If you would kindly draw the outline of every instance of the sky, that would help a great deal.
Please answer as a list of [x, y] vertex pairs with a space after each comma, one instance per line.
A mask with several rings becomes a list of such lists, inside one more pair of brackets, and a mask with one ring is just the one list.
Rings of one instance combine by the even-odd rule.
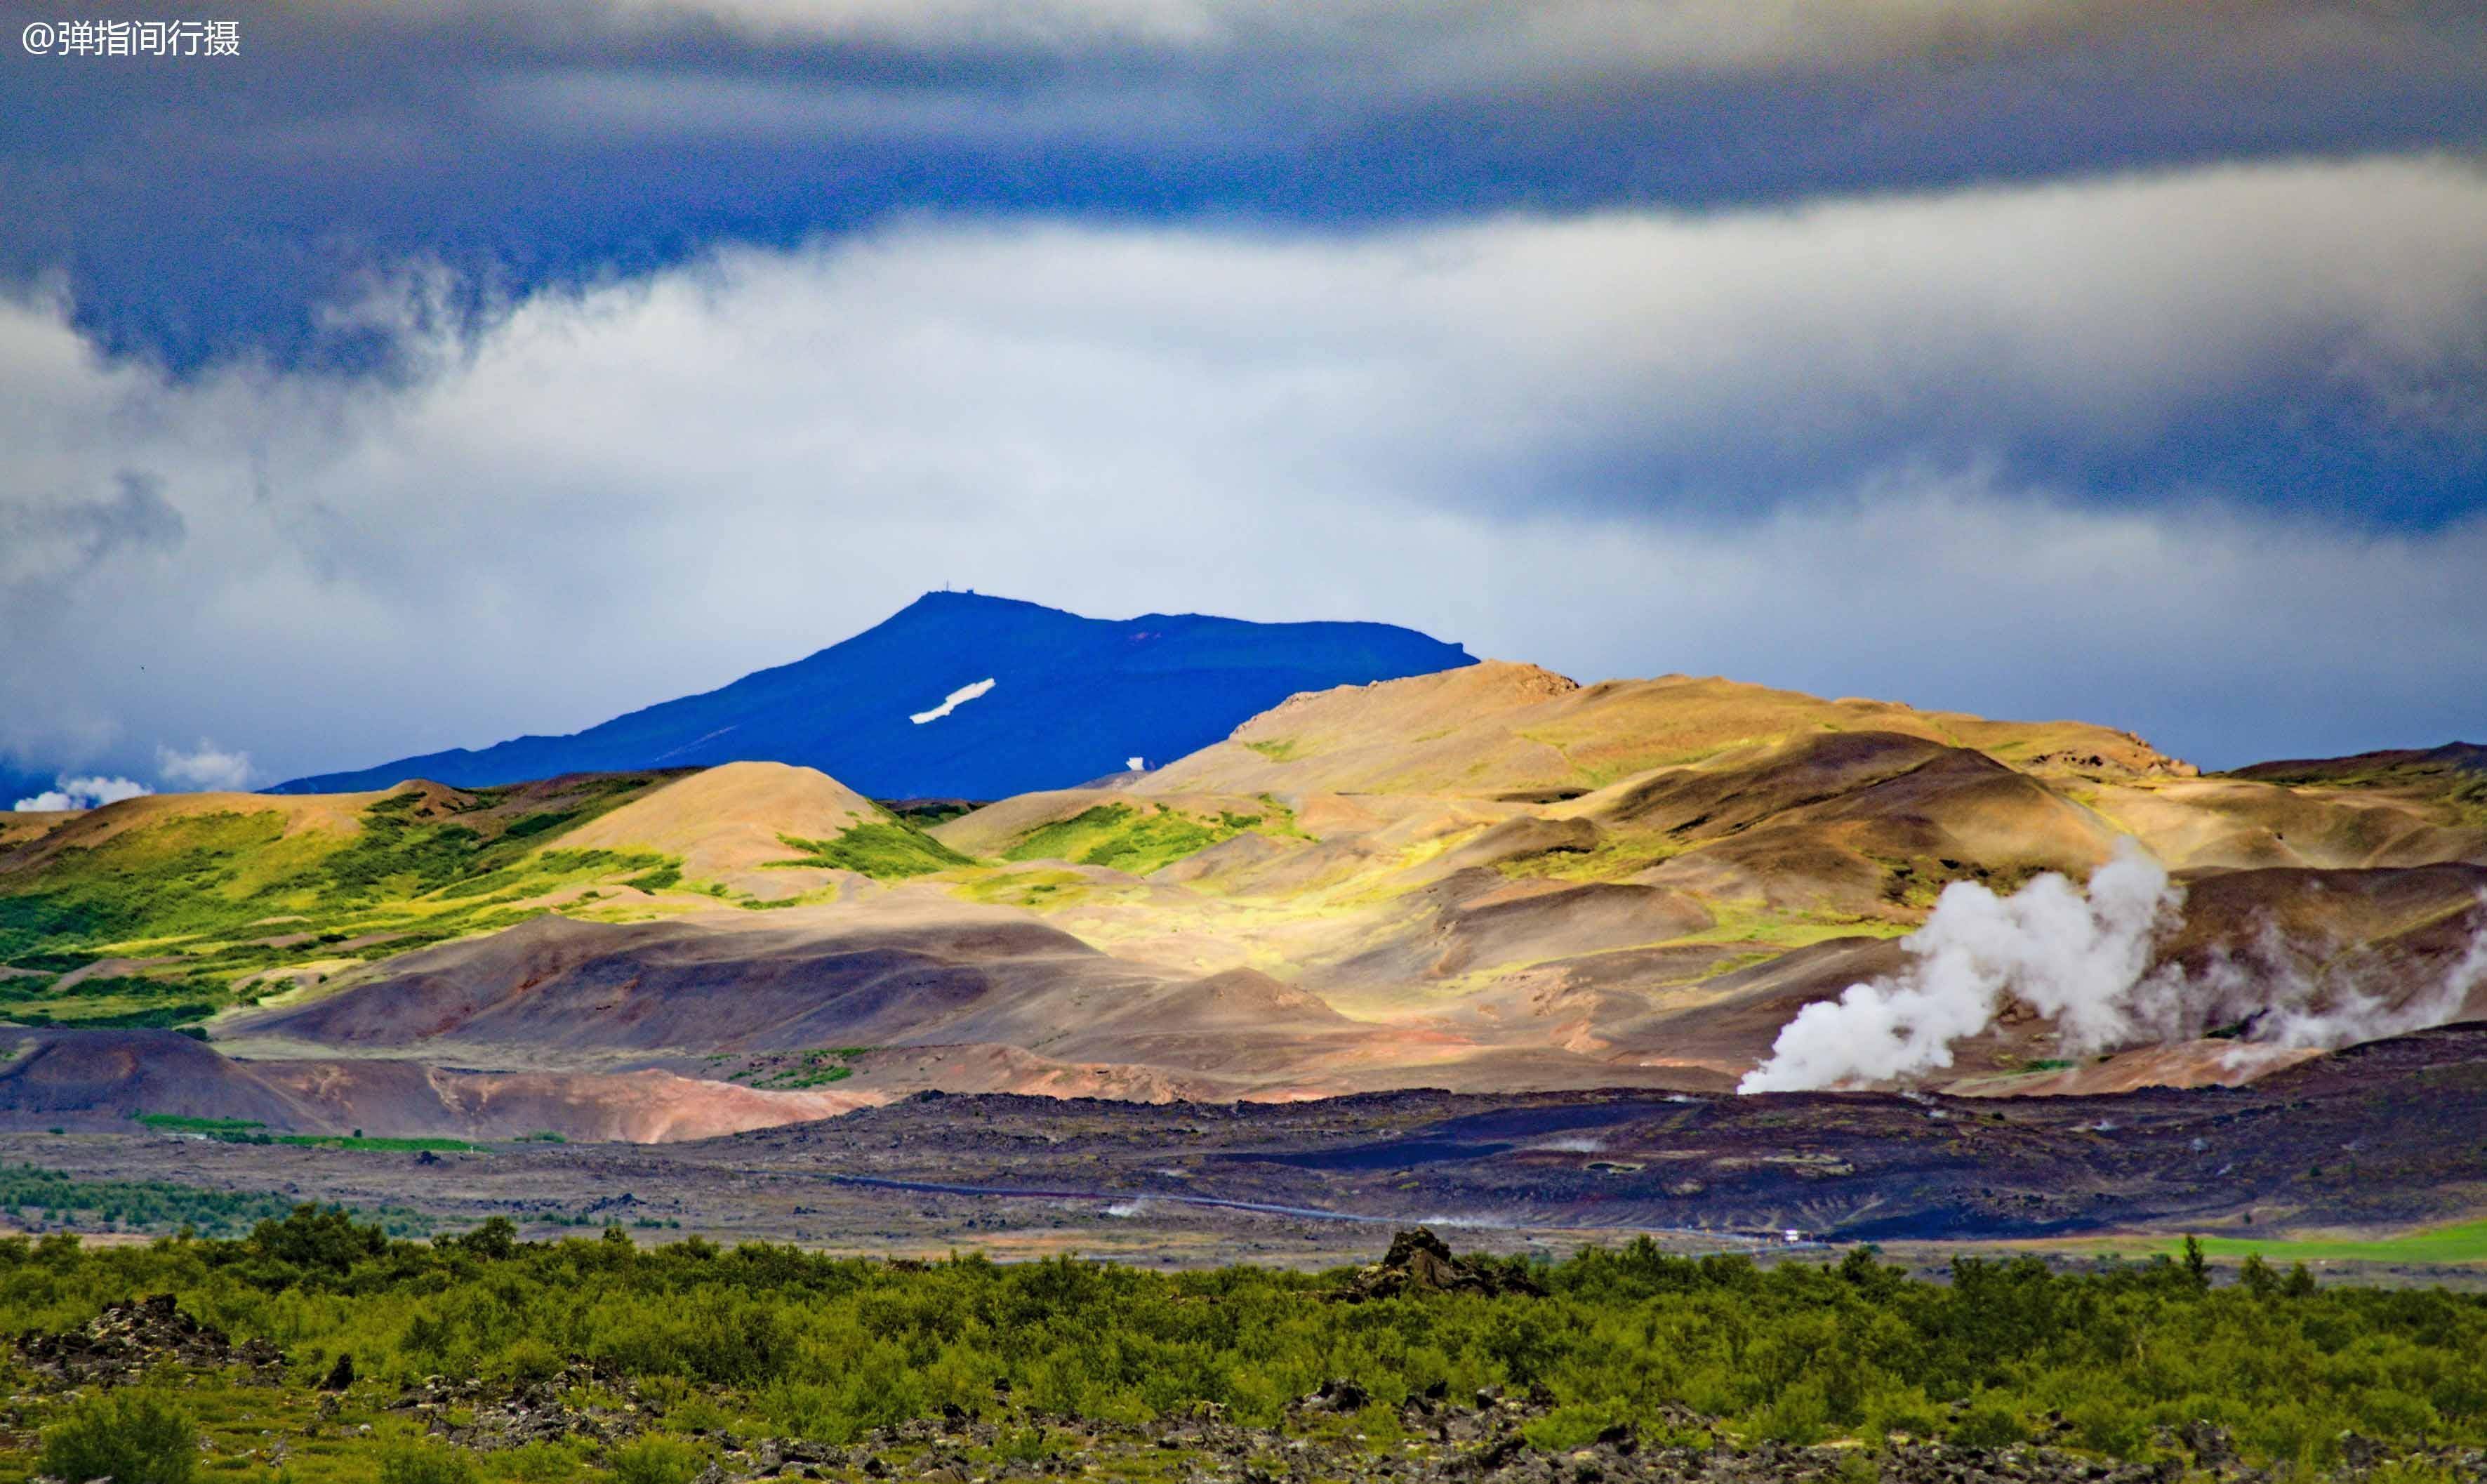
[[355, 0], [145, 12], [236, 22], [238, 57], [30, 55], [26, 26], [135, 10], [0, 1], [0, 798], [239, 786], [588, 724], [832, 644], [945, 583], [1116, 618], [1153, 611], [1392, 622], [1587, 680], [1686, 671], [2018, 717], [2076, 716], [2127, 728], [2206, 767], [2487, 738], [2487, 14], [2470, 0]]

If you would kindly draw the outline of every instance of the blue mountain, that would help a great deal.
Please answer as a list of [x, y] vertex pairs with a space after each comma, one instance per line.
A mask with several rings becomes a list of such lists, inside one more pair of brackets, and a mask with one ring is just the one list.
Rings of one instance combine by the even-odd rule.
[[567, 737], [523, 737], [477, 750], [460, 749], [288, 781], [271, 793], [345, 792], [382, 788], [414, 776], [469, 788], [580, 771], [625, 770], [765, 760], [815, 767], [871, 797], [987, 798], [1073, 785], [1124, 770], [1133, 756], [1154, 767], [1224, 738], [1239, 723], [1296, 692], [1440, 671], [1476, 662], [1464, 649], [1399, 627], [1365, 623], [1262, 624], [1210, 616], [1152, 614], [1125, 621], [1094, 620], [1038, 604], [967, 593], [929, 593], [879, 626], [795, 662], [754, 673], [716, 690], [657, 704]]

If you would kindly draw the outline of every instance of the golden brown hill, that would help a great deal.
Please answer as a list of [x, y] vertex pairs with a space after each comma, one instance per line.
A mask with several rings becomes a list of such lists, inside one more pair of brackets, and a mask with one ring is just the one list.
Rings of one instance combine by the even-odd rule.
[[2339, 868], [2412, 867], [2444, 862], [2487, 859], [2487, 808], [2435, 787], [2278, 782], [2231, 776], [2169, 781], [2146, 787], [2105, 783], [2083, 795], [2083, 801], [2118, 831], [2132, 833], [2173, 868], [2239, 870], [2273, 867]]
[[85, 811], [26, 816], [46, 826], [39, 832], [0, 832], [0, 874], [35, 874], [66, 851], [93, 851], [116, 842], [143, 844], [147, 835], [179, 825], [247, 819], [267, 824], [266, 834], [283, 840], [308, 836], [306, 856], [332, 850], [365, 832], [377, 805], [392, 826], [451, 825], [483, 838], [497, 837], [514, 825], [563, 825], [668, 779], [694, 776], [685, 770], [641, 774], [575, 774], [482, 790], [461, 790], [417, 777], [376, 792], [327, 795], [282, 795], [226, 792], [146, 795]]
[[1459, 670], [1296, 696], [1240, 726], [1228, 741], [1176, 762], [1132, 785], [1138, 792], [1445, 793], [1551, 798], [1586, 792], [1651, 770], [1697, 763], [1732, 747], [1778, 742], [1803, 734], [1876, 731], [1981, 751], [2022, 771], [2098, 777], [2185, 776], [2194, 770], [2124, 732], [2080, 722], [2011, 722], [1861, 699], [1831, 700], [1716, 678], [1674, 676], [1583, 686], [1533, 665], [1488, 661]]
[[1560, 807], [1618, 834], [1635, 831], [1663, 840], [1669, 856], [1641, 879], [1711, 896], [1750, 899], [1781, 908], [1874, 912], [1890, 904], [1918, 905], [1942, 880], [1980, 873], [2013, 882], [2046, 869], [2082, 878], [2112, 852], [2115, 831], [2043, 780], [2010, 769], [1986, 754], [1895, 732], [1805, 733], [1778, 742], [1734, 747], [1700, 762], [1648, 773]]
[[78, 817], [79, 811], [0, 811], [0, 853], [4, 853], [12, 847], [33, 841], [59, 826]]
[[764, 901], [795, 896], [827, 881], [826, 871], [770, 866], [797, 855], [786, 839], [834, 840], [856, 826], [880, 822], [884, 816], [873, 802], [817, 770], [770, 762], [741, 762], [689, 772], [562, 836], [563, 849], [652, 852], [680, 858], [686, 879], [713, 882]]
[[952, 849], [971, 856], [1000, 856], [1030, 839], [1047, 826], [1066, 824], [1091, 811], [1145, 808], [1174, 812], [1188, 820], [1216, 822], [1220, 817], [1267, 817], [1271, 806], [1251, 795], [1156, 794], [1142, 800], [1121, 787], [1091, 787], [1032, 793], [997, 801], [933, 827], [928, 833]]
[[1164, 1037], [1193, 1042], [1181, 1060], [1206, 1071], [1234, 1059], [1237, 1033], [1332, 1033], [1358, 1029], [1315, 996], [1248, 969], [1194, 979], [1124, 962], [1019, 912], [897, 897], [859, 912], [825, 907], [618, 924], [542, 917], [494, 936], [407, 954], [375, 979], [299, 1006], [237, 1017], [220, 1029], [237, 1043], [376, 1049], [454, 1048], [468, 1064], [530, 1067], [570, 1063], [584, 1066], [699, 1052], [799, 1051], [809, 1049], [999, 1043], [1093, 1061]]
[[[290, 991], [216, 1016], [213, 1034], [263, 1069], [233, 1085], [238, 1107], [328, 1086], [339, 1052], [554, 1078], [418, 1095], [376, 1071], [349, 1079], [359, 1103], [433, 1126], [489, 1094], [513, 1109], [583, 1099], [571, 1126], [640, 1135], [801, 1114], [714, 1079], [806, 1075], [833, 1056], [844, 1096], [1000, 1088], [1136, 1097], [1296, 1098], [1375, 1088], [1732, 1087], [1803, 1008], [1916, 962], [1900, 944], [1956, 882], [2009, 895], [2044, 872], [2082, 882], [2134, 840], [2175, 876], [2187, 907], [2154, 963], [2210, 990], [2148, 1032], [2169, 1046], [2079, 1040], [2008, 996], [1942, 1073], [1983, 1089], [2069, 1091], [2256, 1076], [2289, 1057], [2247, 1051], [2258, 1015], [2360, 1011], [2380, 1026], [2487, 1011], [2487, 981], [2451, 993], [2487, 925], [2487, 772], [2477, 747], [2277, 764], [2208, 778], [2126, 733], [2077, 722], [2011, 722], [1681, 676], [1583, 686], [1531, 665], [1495, 664], [1295, 697], [1159, 772], [1000, 800], [920, 833], [824, 773], [771, 763], [461, 791], [415, 781], [377, 796], [142, 799], [59, 822], [0, 858], [0, 897], [60, 895], [89, 924], [86, 966], [22, 930], [12, 971], [79, 1015], [80, 973], [198, 983], [203, 966], [236, 972], [235, 998], [262, 996], [279, 960]], [[223, 912], [157, 913], [112, 862], [142, 857], [146, 825], [243, 808], [274, 814], [250, 829], [166, 829], [200, 836], [150, 882], [234, 897]], [[608, 1084], [558, 1079], [661, 1073], [678, 1080]], [[49, 898], [17, 920], [71, 919]]]
[[273, 796], [225, 792], [140, 796], [81, 812], [37, 816], [54, 823], [41, 834], [0, 836], [0, 844], [12, 847], [0, 855], [0, 873], [34, 872], [65, 851], [94, 849], [126, 833], [141, 832], [173, 822], [226, 816], [268, 816], [280, 821], [276, 832], [287, 837], [312, 831], [343, 836], [360, 831], [362, 810], [397, 790], [378, 793], [319, 796]]
[[[2128, 799], [2111, 791], [2102, 796], [2101, 807], [2131, 814], [2134, 827], [2173, 862], [2181, 865], [2344, 867], [2420, 865], [2439, 862], [2487, 859], [2487, 747], [2458, 742], [2431, 749], [2373, 752], [2336, 759], [2262, 763], [2179, 789], [2165, 790], [2157, 799]], [[2190, 827], [2170, 817], [2171, 804], [2190, 816]]]
[[[1248, 835], [1221, 841], [1152, 873], [1147, 896], [1073, 889], [1042, 910], [1087, 939], [1156, 962], [1247, 963], [1293, 975], [1352, 1016], [1463, 1040], [1462, 1076], [1555, 1052], [1606, 1057], [1614, 1067], [1730, 1076], [1767, 1056], [1775, 1034], [1802, 1006], [1901, 965], [1889, 939], [1922, 922], [1947, 883], [1973, 881], [2006, 895], [2047, 871], [2082, 882], [2130, 834], [2189, 878], [2200, 908], [2169, 953], [2197, 956], [2206, 942], [2232, 956], [2276, 933], [2316, 954], [2348, 955], [2384, 979], [2437, 982], [2465, 945], [2466, 877], [2426, 867], [2487, 858], [2487, 834], [2464, 826], [2458, 749], [2330, 766], [2291, 765], [2297, 782], [2203, 776], [2127, 735], [2078, 723], [2013, 723], [1679, 677], [1584, 687], [1534, 667], [1492, 663], [1458, 672], [1299, 696], [1240, 727], [1230, 740], [1115, 791], [1009, 802], [954, 823], [954, 838], [1007, 852], [1029, 825], [1113, 797], [1201, 802], [1275, 797], [1297, 811], [1302, 837]], [[1964, 1076], [2008, 1071], [2055, 1056], [2050, 1023], [2017, 1012], [1960, 1049]], [[2120, 1054], [2098, 1078], [2211, 1075], [2212, 1060], [2169, 1055], [2128, 1064]], [[2267, 868], [2342, 868], [2330, 903]], [[2214, 1058], [2222, 1080], [2287, 1058]], [[2445, 942], [2410, 936], [2423, 922]]]

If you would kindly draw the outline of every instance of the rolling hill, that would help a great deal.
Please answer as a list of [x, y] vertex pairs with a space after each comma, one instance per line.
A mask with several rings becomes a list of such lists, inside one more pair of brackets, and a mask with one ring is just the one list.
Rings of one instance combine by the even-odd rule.
[[576, 772], [626, 771], [767, 760], [816, 769], [873, 798], [989, 799], [1123, 772], [1133, 756], [1155, 765], [1216, 742], [1243, 720], [1297, 692], [1470, 665], [1465, 650], [1401, 628], [1368, 623], [1260, 624], [1210, 616], [1151, 614], [1125, 621], [1094, 620], [1031, 603], [968, 593], [931, 592], [876, 628], [792, 663], [755, 673], [716, 690], [657, 704], [567, 737], [532, 737], [293, 780], [271, 792], [305, 794], [373, 791], [417, 776], [461, 787], [496, 785]]
[[[0, 1011], [34, 1037], [0, 1074], [0, 1118], [60, 1120], [68, 1104], [254, 1119], [304, 1128], [498, 1129], [526, 1118], [586, 1137], [651, 1137], [803, 1118], [930, 1090], [1214, 1101], [1305, 1099], [1419, 1087], [1491, 1091], [1636, 1087], [1719, 1095], [1771, 1069], [1777, 1085], [1927, 1085], [1969, 1095], [2075, 1095], [2261, 1078], [2345, 1046], [2487, 1013], [2487, 831], [2474, 747], [2286, 763], [2210, 777], [2124, 732], [2076, 721], [2016, 722], [1682, 676], [1584, 686], [1533, 666], [1492, 661], [1294, 694], [1162, 768], [1019, 794], [931, 824], [815, 768], [763, 760], [467, 786], [417, 779], [349, 794], [158, 796], [26, 823], [0, 842]], [[1957, 1021], [1916, 1060], [1857, 1057], [1947, 994]], [[926, 732], [986, 714], [1004, 692], [932, 681]], [[105, 1075], [133, 1040], [180, 1025], [209, 1040], [170, 1060]], [[1783, 1061], [1791, 1034], [1828, 1019], [1835, 1055], [1819, 1068]]]

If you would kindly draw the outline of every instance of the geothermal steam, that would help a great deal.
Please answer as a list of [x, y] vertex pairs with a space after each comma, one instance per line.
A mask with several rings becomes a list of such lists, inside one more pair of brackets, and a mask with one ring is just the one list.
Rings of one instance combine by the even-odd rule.
[[2266, 941], [2255, 963], [2222, 957], [2194, 977], [2173, 964], [2153, 966], [2158, 945], [2182, 917], [2183, 892], [2138, 846], [2127, 839], [2110, 861], [2094, 872], [2086, 893], [2056, 874], [2042, 875], [2008, 899], [1971, 882], [1947, 886], [1924, 927], [1902, 943], [1915, 960], [1898, 975], [1852, 985], [1836, 1000], [1808, 1004], [1776, 1037], [1771, 1056], [1740, 1082], [1739, 1092], [1794, 1091], [1909, 1078], [1951, 1067], [1955, 1043], [1985, 1030], [2014, 998], [2054, 1021], [2064, 1053], [2080, 1057], [2112, 1048], [2193, 1037], [2226, 1018], [2248, 1018], [2248, 1039], [2262, 1045], [2327, 1049], [2442, 1023], [2458, 1012], [2470, 991], [2487, 980], [2487, 922], [2441, 983], [2396, 1003], [2351, 981], [2322, 985], [2296, 967], [2284, 945]]

